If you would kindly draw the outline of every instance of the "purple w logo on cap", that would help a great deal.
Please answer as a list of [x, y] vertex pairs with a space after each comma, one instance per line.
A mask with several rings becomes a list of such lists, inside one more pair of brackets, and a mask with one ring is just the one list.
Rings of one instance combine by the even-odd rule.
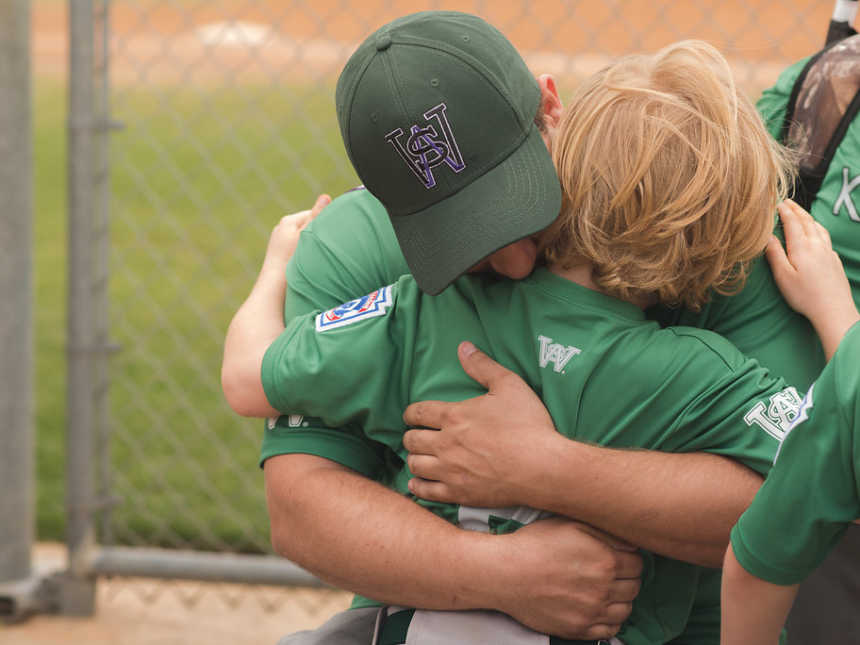
[[[401, 140], [404, 134], [403, 129], [397, 128], [385, 136], [386, 141], [392, 144], [400, 156], [427, 189], [435, 187], [436, 182], [432, 169], [444, 162], [457, 174], [466, 167], [450, 126], [446, 113], [447, 107], [442, 103], [422, 114], [429, 124], [423, 126], [411, 125], [410, 134], [405, 143]], [[442, 134], [438, 133], [431, 120], [435, 120]]]

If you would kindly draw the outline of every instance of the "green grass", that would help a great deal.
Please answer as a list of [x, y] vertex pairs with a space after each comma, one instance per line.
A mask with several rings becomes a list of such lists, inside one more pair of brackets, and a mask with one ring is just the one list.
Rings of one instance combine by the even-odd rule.
[[[126, 127], [112, 135], [109, 309], [110, 338], [122, 348], [110, 360], [108, 471], [107, 494], [119, 498], [108, 519], [109, 529], [104, 538], [122, 543], [255, 551], [267, 548], [268, 534], [261, 473], [256, 466], [262, 423], [236, 418], [221, 398], [219, 374], [223, 338], [228, 322], [252, 284], [271, 229], [282, 214], [306, 208], [320, 191], [336, 194], [357, 183], [342, 151], [332, 104], [333, 88], [325, 83], [318, 87], [286, 86], [118, 88], [112, 97], [113, 117]], [[38, 82], [34, 92], [35, 274], [37, 472], [38, 482], [38, 535], [42, 539], [62, 539], [64, 521], [65, 331], [66, 319], [65, 90], [56, 84]]]

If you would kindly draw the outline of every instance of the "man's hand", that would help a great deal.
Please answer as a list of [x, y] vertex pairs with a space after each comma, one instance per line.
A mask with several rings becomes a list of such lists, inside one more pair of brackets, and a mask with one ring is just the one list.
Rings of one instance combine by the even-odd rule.
[[553, 422], [539, 398], [521, 378], [498, 364], [467, 341], [458, 347], [458, 355], [465, 372], [489, 390], [485, 395], [459, 402], [424, 401], [412, 404], [406, 410], [403, 417], [407, 425], [440, 430], [413, 429], [404, 434], [403, 445], [409, 452], [408, 465], [415, 477], [409, 484], [412, 493], [424, 499], [487, 507], [529, 505], [527, 490], [540, 486], [545, 456], [554, 454], [551, 445], [564, 438], [556, 432]]
[[829, 361], [845, 333], [860, 318], [853, 300], [850, 286], [839, 257], [833, 249], [828, 231], [800, 206], [789, 199], [779, 205], [779, 213], [786, 237], [786, 251], [775, 237], [770, 238], [766, 253], [777, 285], [791, 307], [808, 318], [818, 333]]
[[509, 547], [513, 548], [508, 566], [514, 577], [502, 592], [507, 596], [499, 601], [499, 609], [537, 631], [563, 637], [590, 640], [610, 637], [616, 633], [629, 614], [641, 584], [642, 560], [633, 547], [587, 525], [560, 518], [552, 518], [538, 521], [500, 539], [510, 541]]

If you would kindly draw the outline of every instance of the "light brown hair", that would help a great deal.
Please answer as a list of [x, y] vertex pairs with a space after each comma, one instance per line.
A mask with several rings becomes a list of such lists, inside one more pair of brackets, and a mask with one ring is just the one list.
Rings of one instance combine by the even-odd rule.
[[540, 237], [545, 260], [568, 268], [585, 262], [592, 263], [594, 280], [605, 293], [627, 300], [646, 298], [697, 309], [708, 299], [709, 289], [727, 294], [743, 286], [749, 262], [763, 251], [774, 224], [775, 208], [791, 187], [792, 169], [789, 153], [771, 138], [750, 101], [737, 89], [727, 62], [715, 48], [701, 41], [685, 41], [667, 47], [652, 56], [628, 56], [582, 83], [561, 120], [553, 145], [553, 154], [563, 191], [561, 217]]

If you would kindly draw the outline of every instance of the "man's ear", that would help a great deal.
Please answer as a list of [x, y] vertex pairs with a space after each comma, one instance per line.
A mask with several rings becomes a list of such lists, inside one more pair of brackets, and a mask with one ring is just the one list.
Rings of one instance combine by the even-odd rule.
[[550, 74], [544, 74], [537, 77], [537, 81], [541, 92], [541, 101], [545, 123], [549, 129], [557, 127], [561, 119], [563, 108], [562, 103], [559, 97], [554, 79]]

